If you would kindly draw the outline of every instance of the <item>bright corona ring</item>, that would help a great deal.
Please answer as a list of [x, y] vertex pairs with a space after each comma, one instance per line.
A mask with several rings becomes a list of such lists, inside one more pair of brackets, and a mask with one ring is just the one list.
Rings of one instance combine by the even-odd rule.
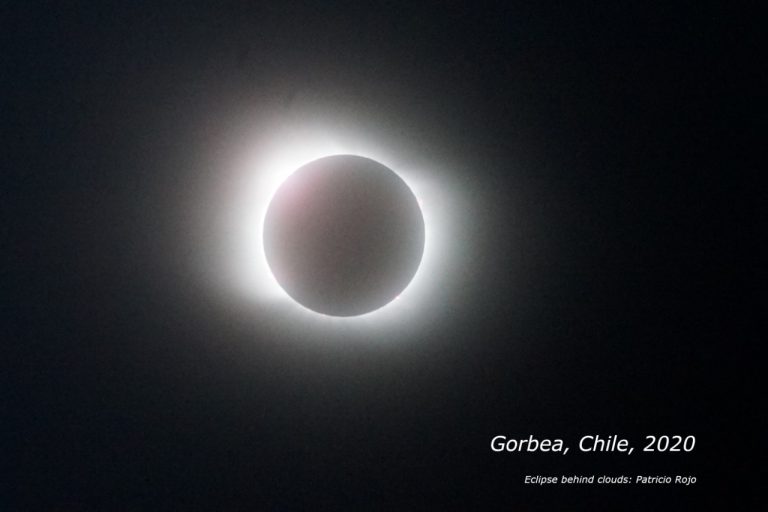
[[267, 123], [268, 128], [245, 132], [240, 146], [221, 153], [239, 155], [221, 166], [231, 169], [223, 183], [221, 239], [211, 249], [220, 255], [221, 283], [254, 305], [255, 320], [278, 323], [300, 331], [357, 335], [364, 332], [390, 335], [430, 324], [452, 308], [467, 259], [465, 233], [471, 218], [454, 182], [457, 171], [439, 155], [424, 152], [423, 144], [372, 133], [366, 126], [352, 123], [314, 123], [304, 117], [296, 124]]
[[356, 155], [342, 154], [324, 157], [305, 163], [280, 184], [270, 201], [264, 218], [262, 240], [266, 260], [273, 277], [289, 297], [308, 310], [333, 317], [353, 317], [367, 314], [386, 306], [396, 298], [409, 286], [421, 264], [425, 243], [425, 223], [419, 204], [413, 192], [401, 177], [388, 167], [372, 159]]

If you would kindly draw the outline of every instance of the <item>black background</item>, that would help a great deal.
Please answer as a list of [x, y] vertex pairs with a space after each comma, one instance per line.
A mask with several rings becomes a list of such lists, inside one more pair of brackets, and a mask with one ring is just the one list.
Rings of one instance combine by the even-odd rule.
[[[749, 166], [742, 151], [750, 91], [761, 74], [743, 62], [758, 47], [737, 15], [711, 3], [681, 5], [623, 2], [599, 5], [427, 5], [363, 2], [181, 5], [134, 2], [52, 5], [21, 2], [1, 8], [3, 175], [2, 184], [2, 436], [0, 502], [4, 510], [686, 510], [703, 498], [711, 508], [743, 500], [749, 447], [734, 447], [742, 416], [751, 409], [738, 390], [755, 375], [740, 367], [749, 328], [727, 326], [727, 319], [744, 304], [734, 290], [736, 237], [745, 230], [738, 203], [750, 192], [726, 179]], [[367, 333], [303, 332], [253, 303], [213, 290], [197, 277], [202, 256], [217, 235], [208, 190], [217, 181], [215, 142], [237, 132], [263, 110], [296, 119], [307, 105], [363, 119], [450, 165], [450, 179], [469, 207], [463, 251], [470, 256], [421, 325]], [[525, 474], [693, 474], [700, 482], [694, 487], [537, 487], [522, 485]], [[572, 447], [569, 455], [491, 453], [488, 441], [496, 435], [562, 438]], [[577, 454], [576, 441], [584, 434], [620, 434], [634, 443], [633, 456]], [[638, 453], [644, 434], [697, 435], [694, 453], [662, 455]]]

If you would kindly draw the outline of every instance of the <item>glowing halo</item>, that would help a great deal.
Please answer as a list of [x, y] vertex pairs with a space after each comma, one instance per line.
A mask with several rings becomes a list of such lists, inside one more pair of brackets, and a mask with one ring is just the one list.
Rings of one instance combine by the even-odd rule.
[[[441, 182], [439, 173], [430, 171], [408, 159], [407, 154], [365, 143], [355, 136], [333, 136], [326, 130], [311, 131], [305, 128], [280, 135], [270, 134], [269, 140], [254, 144], [238, 163], [234, 206], [230, 213], [227, 227], [235, 244], [233, 272], [229, 280], [243, 294], [265, 304], [280, 305], [282, 310], [291, 320], [329, 325], [379, 325], [403, 322], [419, 318], [427, 307], [428, 300], [434, 302], [445, 296], [456, 259], [457, 247], [449, 247], [449, 242], [458, 239], [457, 227], [462, 225], [461, 214], [446, 179]], [[417, 199], [425, 224], [424, 247], [421, 262], [412, 280], [397, 298], [378, 309], [358, 316], [340, 317], [324, 315], [304, 307], [291, 298], [278, 283], [269, 267], [263, 245], [264, 223], [268, 207], [275, 193], [284, 180], [303, 165], [319, 158], [338, 154], [355, 155], [372, 159], [392, 169], [405, 181]]]

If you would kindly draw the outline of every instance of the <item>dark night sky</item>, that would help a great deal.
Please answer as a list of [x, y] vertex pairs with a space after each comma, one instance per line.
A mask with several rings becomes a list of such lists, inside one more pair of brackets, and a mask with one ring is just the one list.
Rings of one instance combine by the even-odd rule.
[[[610, 7], [447, 4], [337, 2], [158, 6], [153, 2], [99, 2], [56, 6], [19, 2], [0, 8], [3, 167], [0, 191], [3, 302], [0, 389], [0, 508], [6, 510], [686, 510], [703, 497], [710, 504], [731, 505], [740, 498], [749, 450], [723, 447], [749, 410], [737, 393], [756, 374], [739, 367], [749, 330], [727, 326], [741, 302], [734, 289], [737, 237], [746, 232], [740, 198], [754, 193], [728, 179], [749, 164], [743, 150], [751, 85], [764, 77], [734, 49], [739, 38], [758, 51], [747, 27], [723, 7], [699, 3], [651, 8], [648, 2], [620, 2]], [[316, 121], [326, 115], [353, 119], [435, 166], [467, 206], [466, 233], [455, 244], [466, 260], [431, 303], [423, 322], [386, 330], [308, 331], [211, 284], [217, 277], [205, 264], [224, 250], [214, 213], [226, 199], [217, 163], [250, 124], [297, 122], [308, 110]], [[698, 488], [532, 488], [521, 484], [524, 474], [695, 474]], [[562, 437], [573, 446], [568, 456], [490, 453], [489, 438], [496, 435]], [[577, 438], [591, 433], [629, 437], [637, 449], [632, 457], [574, 454]], [[696, 434], [694, 454], [637, 454], [644, 434]]]

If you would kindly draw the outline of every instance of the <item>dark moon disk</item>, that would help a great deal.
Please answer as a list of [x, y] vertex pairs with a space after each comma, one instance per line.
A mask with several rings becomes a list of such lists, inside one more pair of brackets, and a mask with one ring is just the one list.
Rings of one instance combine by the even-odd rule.
[[404, 181], [392, 170], [372, 159], [349, 155], [335, 155], [313, 161], [301, 167], [280, 186], [268, 207], [264, 227], [264, 246], [268, 264], [279, 284], [297, 302], [318, 313], [341, 317], [361, 315], [378, 309], [394, 299], [405, 289], [416, 273], [422, 257], [425, 239], [424, 221], [416, 198]]

